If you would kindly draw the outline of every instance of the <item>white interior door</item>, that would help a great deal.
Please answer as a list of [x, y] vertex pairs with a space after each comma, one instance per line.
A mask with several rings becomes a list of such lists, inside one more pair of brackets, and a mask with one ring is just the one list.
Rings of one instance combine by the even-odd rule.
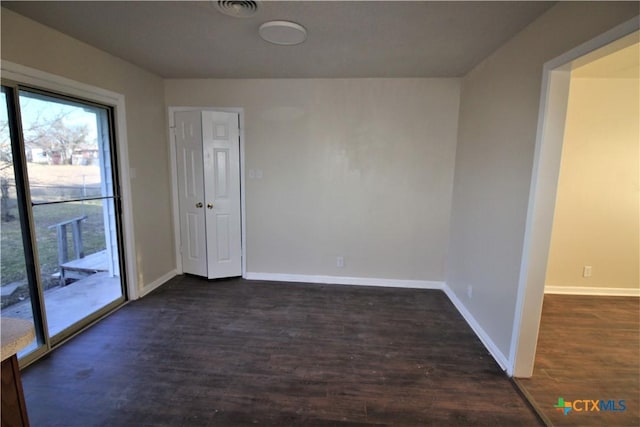
[[182, 266], [184, 272], [202, 276], [208, 276], [207, 259], [207, 250], [205, 216], [204, 199], [204, 185], [202, 123], [200, 111], [175, 112], [175, 126], [177, 165], [177, 180], [179, 203]]
[[205, 199], [206, 206], [208, 278], [216, 278], [238, 276], [242, 275], [241, 248], [241, 217], [240, 184], [239, 127], [239, 121], [238, 114], [234, 113], [210, 111], [202, 111], [202, 120], [204, 155]]

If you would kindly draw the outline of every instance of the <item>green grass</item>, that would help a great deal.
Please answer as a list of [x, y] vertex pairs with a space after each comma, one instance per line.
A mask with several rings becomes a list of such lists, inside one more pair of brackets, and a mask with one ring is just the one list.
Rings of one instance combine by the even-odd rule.
[[[53, 281], [52, 274], [59, 272], [56, 228], [48, 229], [51, 225], [84, 215], [88, 217], [82, 224], [82, 235], [85, 256], [105, 249], [103, 210], [100, 201], [88, 201], [83, 204], [78, 202], [39, 206], [35, 206], [33, 210], [37, 248], [43, 283], [46, 289], [48, 283]], [[0, 253], [0, 281], [2, 286], [14, 282], [25, 280], [26, 272], [21, 230], [17, 211], [15, 207], [11, 213], [17, 217], [13, 221], [0, 223], [1, 230]], [[67, 229], [68, 252], [71, 260], [74, 256], [70, 225]]]

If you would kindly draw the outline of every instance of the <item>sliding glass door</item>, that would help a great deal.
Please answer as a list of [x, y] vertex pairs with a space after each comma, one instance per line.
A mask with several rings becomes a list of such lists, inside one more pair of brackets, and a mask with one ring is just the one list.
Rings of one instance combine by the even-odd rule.
[[20, 150], [18, 127], [18, 119], [12, 106], [15, 92], [3, 86], [0, 101], [0, 187], [1, 191], [0, 206], [0, 280], [1, 302], [0, 314], [3, 316], [16, 317], [32, 321], [36, 330], [36, 339], [26, 348], [22, 350], [22, 354], [28, 354], [42, 347], [45, 343], [40, 301], [37, 285], [36, 269], [33, 264], [31, 231], [25, 191], [20, 158], [14, 159], [13, 153]]
[[[3, 144], [4, 163], [22, 171], [14, 177], [14, 188], [23, 188], [24, 196], [12, 201], [10, 182], [6, 206], [8, 222], [3, 222], [3, 251], [5, 224], [8, 230], [26, 224], [29, 232], [21, 235], [22, 239], [31, 250], [24, 251], [27, 267], [33, 269], [34, 283], [28, 285], [30, 295], [35, 295], [39, 304], [27, 304], [27, 298], [3, 302], [2, 316], [11, 317], [33, 318], [42, 331], [40, 341], [53, 345], [125, 300], [117, 177], [115, 171], [112, 110], [108, 107], [30, 88], [15, 86], [3, 86], [6, 107], [9, 136], [14, 135], [10, 153]], [[13, 270], [20, 270], [17, 260], [5, 259], [3, 254], [2, 290], [17, 280], [4, 277], [5, 264]], [[10, 210], [22, 204], [27, 215], [18, 217]], [[13, 124], [9, 119], [12, 113], [18, 118]]]

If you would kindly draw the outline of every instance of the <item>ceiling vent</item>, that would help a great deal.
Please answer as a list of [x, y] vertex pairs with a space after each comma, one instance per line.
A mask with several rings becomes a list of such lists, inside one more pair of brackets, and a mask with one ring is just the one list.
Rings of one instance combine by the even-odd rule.
[[259, 2], [251, 0], [242, 1], [236, 0], [218, 0], [213, 2], [217, 9], [222, 13], [229, 16], [240, 18], [247, 18], [252, 16], [256, 14], [258, 10], [259, 6]]

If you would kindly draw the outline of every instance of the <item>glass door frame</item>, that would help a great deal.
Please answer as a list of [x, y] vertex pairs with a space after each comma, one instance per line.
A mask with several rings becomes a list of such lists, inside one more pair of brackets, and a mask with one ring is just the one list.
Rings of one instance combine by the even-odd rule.
[[[111, 112], [110, 126], [112, 139], [111, 144], [113, 175], [115, 190], [120, 199], [116, 206], [116, 212], [120, 219], [118, 223], [119, 256], [124, 303], [138, 298], [140, 294], [137, 285], [137, 273], [134, 240], [126, 129], [125, 104], [123, 95], [23, 66], [2, 60], [2, 85], [12, 92], [11, 109], [20, 126], [18, 90], [22, 89], [49, 93], [56, 97], [65, 98], [109, 108]], [[37, 291], [32, 294], [40, 314], [34, 314], [34, 319], [38, 324], [35, 329], [41, 334], [44, 345], [20, 359], [21, 366], [26, 366], [49, 352], [53, 348], [109, 312], [122, 305], [120, 301], [110, 304], [81, 321], [78, 329], [75, 324], [56, 335], [53, 339], [47, 335], [46, 314], [44, 308], [44, 296], [40, 286], [36, 285]], [[24, 149], [18, 150], [22, 159], [16, 165], [16, 174], [21, 173], [17, 180], [21, 181], [22, 202], [26, 214], [24, 218], [30, 225], [29, 234], [30, 242], [34, 242], [33, 217], [28, 189], [24, 188], [27, 182], [26, 163]], [[32, 259], [28, 260], [35, 269], [30, 282], [40, 283], [37, 252], [37, 248], [28, 248]], [[23, 141], [19, 141], [19, 146], [23, 147]]]
[[[122, 304], [127, 300], [126, 283], [126, 273], [124, 268], [120, 268], [121, 296], [85, 317], [79, 319], [52, 336], [47, 319], [46, 299], [42, 285], [43, 279], [39, 260], [33, 208], [42, 204], [34, 203], [30, 194], [30, 189], [27, 162], [25, 151], [20, 101], [21, 93], [32, 93], [46, 96], [61, 102], [66, 101], [106, 109], [110, 139], [114, 139], [113, 110], [109, 107], [62, 95], [3, 80], [2, 85], [7, 96], [7, 108], [9, 117], [14, 168], [16, 176], [16, 188], [19, 195], [17, 201], [21, 214], [21, 225], [30, 294], [36, 332], [37, 349], [22, 357], [26, 361], [38, 358], [60, 343]], [[111, 154], [111, 161], [113, 184], [112, 195], [100, 198], [105, 200], [112, 199], [116, 213], [115, 225], [118, 244], [118, 265], [125, 265], [121, 256], [123, 251], [120, 215], [120, 204], [117, 168], [117, 154], [114, 145], [115, 141], [108, 141]]]
[[27, 281], [28, 286], [36, 336], [36, 349], [27, 355], [26, 359], [36, 359], [47, 353], [52, 347], [50, 338], [47, 332], [46, 314], [43, 303], [44, 295], [40, 283], [40, 271], [36, 248], [34, 244], [36, 238], [33, 228], [33, 214], [30, 204], [30, 195], [27, 176], [22, 127], [18, 94], [18, 87], [14, 84], [3, 79], [2, 84], [6, 97], [12, 159], [14, 167], [17, 202], [17, 208], [19, 212], [21, 234], [25, 260]]

